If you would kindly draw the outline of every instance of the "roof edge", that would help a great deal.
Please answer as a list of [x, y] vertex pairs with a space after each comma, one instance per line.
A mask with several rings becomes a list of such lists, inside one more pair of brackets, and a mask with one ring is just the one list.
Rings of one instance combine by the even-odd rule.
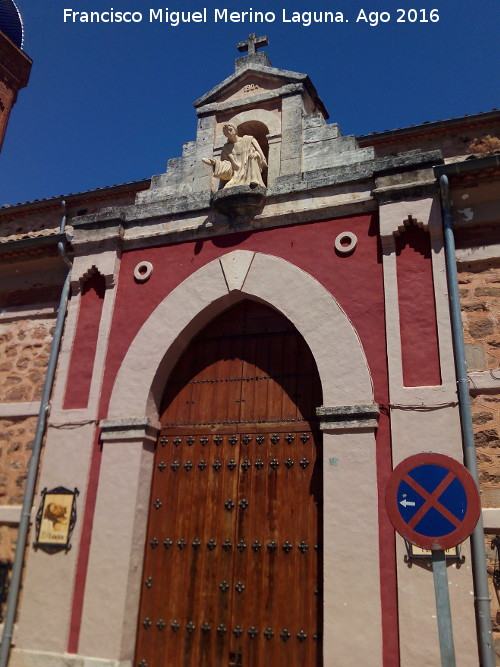
[[64, 194], [48, 198], [39, 199], [13, 204], [5, 204], [0, 207], [0, 216], [16, 213], [35, 208], [49, 208], [58, 205], [64, 200], [68, 203], [75, 202], [82, 199], [87, 199], [105, 197], [109, 194], [124, 192], [131, 190], [147, 189], [151, 182], [151, 178], [110, 186], [106, 186], [76, 193]]
[[472, 157], [459, 162], [449, 163], [441, 165], [435, 165], [434, 170], [435, 175], [438, 179], [442, 175], [458, 175], [490, 169], [496, 169], [500, 168], [500, 153], [480, 158]]
[[355, 136], [360, 146], [365, 146], [392, 140], [397, 138], [424, 131], [429, 132], [434, 132], [454, 126], [464, 125], [473, 122], [485, 122], [496, 119], [500, 120], [500, 110], [494, 109], [488, 112], [480, 112], [476, 114], [467, 114], [463, 116], [450, 119], [430, 122], [425, 122], [421, 124], [379, 132]]

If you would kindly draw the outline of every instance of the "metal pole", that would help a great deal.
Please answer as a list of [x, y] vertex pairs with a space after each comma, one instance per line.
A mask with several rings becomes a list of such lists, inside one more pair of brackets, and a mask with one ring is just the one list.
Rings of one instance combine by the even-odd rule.
[[[71, 276], [71, 263], [66, 255], [63, 242], [58, 242], [58, 250], [68, 269], [65, 281], [62, 289], [55, 327], [41, 401], [32, 452], [28, 468], [25, 491], [19, 525], [15, 556], [13, 564], [0, 651], [0, 667], [6, 667], [8, 661], [12, 640], [13, 629], [18, 601], [24, 557], [26, 547], [40, 458], [45, 430], [51, 392], [55, 374], [70, 288]], [[65, 202], [62, 202], [64, 212], [61, 224], [61, 233], [64, 233], [66, 219]]]
[[[453, 342], [455, 361], [464, 458], [464, 464], [475, 480], [478, 490], [480, 490], [476, 451], [473, 432], [468, 379], [465, 358], [465, 350], [461, 315], [453, 229], [448, 179], [446, 175], [441, 175], [440, 180], [443, 214], [444, 240]], [[489, 594], [486, 565], [486, 556], [482, 515], [471, 536], [472, 562], [476, 610], [476, 619], [481, 667], [495, 667], [495, 658], [492, 637]]]
[[432, 551], [432, 561], [436, 604], [441, 660], [442, 667], [455, 667], [456, 663], [453, 639], [452, 624], [448, 586], [448, 580], [446, 568], [445, 555], [443, 550]]

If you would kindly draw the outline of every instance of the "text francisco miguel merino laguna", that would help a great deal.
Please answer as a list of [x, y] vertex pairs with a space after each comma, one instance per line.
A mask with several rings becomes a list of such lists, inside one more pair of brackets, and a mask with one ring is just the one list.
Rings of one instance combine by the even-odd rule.
[[104, 11], [77, 11], [66, 7], [63, 11], [63, 19], [65, 23], [139, 23], [144, 21], [165, 23], [175, 27], [183, 23], [272, 23], [279, 19], [284, 23], [299, 23], [305, 26], [311, 25], [311, 23], [342, 23], [346, 20], [342, 12], [332, 11], [309, 11], [301, 12], [288, 10], [283, 8], [280, 15], [270, 11], [255, 11], [251, 8], [244, 11], [232, 11], [226, 8], [215, 8], [209, 13], [206, 8], [202, 8], [198, 11], [172, 11], [167, 8], [150, 8], [148, 12], [134, 11], [117, 11], [112, 8]]

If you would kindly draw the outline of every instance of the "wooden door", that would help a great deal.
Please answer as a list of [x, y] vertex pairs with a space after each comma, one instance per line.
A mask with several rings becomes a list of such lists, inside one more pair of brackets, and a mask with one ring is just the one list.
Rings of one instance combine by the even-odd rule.
[[270, 667], [315, 667], [321, 665], [321, 443], [320, 434], [316, 431], [315, 409], [321, 402], [319, 379], [313, 356], [299, 333], [287, 319], [272, 309], [246, 300], [218, 317], [194, 340], [175, 368], [167, 388], [155, 460], [137, 641], [136, 665], [143, 667]]

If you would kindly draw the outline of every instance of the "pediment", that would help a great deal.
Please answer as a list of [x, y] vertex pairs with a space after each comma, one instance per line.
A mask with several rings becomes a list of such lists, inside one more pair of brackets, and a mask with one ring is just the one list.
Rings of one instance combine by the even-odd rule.
[[265, 76], [260, 73], [249, 71], [234, 81], [224, 90], [220, 92], [215, 101], [222, 102], [241, 99], [255, 94], [268, 93], [275, 90], [280, 90], [286, 82], [282, 79], [272, 76]]
[[328, 115], [325, 108], [308, 76], [304, 74], [253, 63], [246, 67], [238, 69], [234, 73], [197, 100], [192, 104], [198, 109], [207, 105], [240, 100], [251, 95], [268, 94], [276, 91], [277, 97], [284, 87], [290, 84], [302, 84], [309, 94], [323, 111], [326, 118]]

